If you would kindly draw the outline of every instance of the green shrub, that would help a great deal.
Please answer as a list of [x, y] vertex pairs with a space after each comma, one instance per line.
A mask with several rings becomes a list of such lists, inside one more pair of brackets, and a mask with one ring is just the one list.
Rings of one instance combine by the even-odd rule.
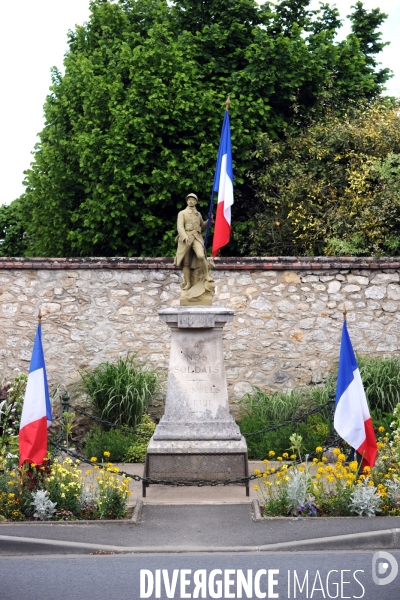
[[[317, 407], [325, 405], [328, 400], [328, 394], [331, 389], [332, 383], [330, 379], [323, 388], [308, 388], [300, 390], [294, 390], [289, 393], [276, 392], [270, 395], [258, 388], [254, 388], [252, 393], [245, 395], [242, 401], [242, 412], [239, 423], [242, 433], [249, 433], [270, 427], [301, 416]], [[299, 433], [303, 438], [303, 444], [304, 452], [313, 452], [316, 447], [324, 444], [329, 435], [329, 417], [327, 409], [322, 409], [321, 413], [311, 415], [302, 422], [286, 425], [270, 432], [247, 436], [246, 440], [248, 448], [249, 458], [262, 459], [267, 458], [269, 450], [273, 450], [280, 454], [288, 450], [288, 439], [292, 433]]]
[[142, 421], [136, 428], [138, 435], [127, 432], [123, 430], [115, 429], [108, 431], [104, 431], [98, 426], [93, 427], [86, 436], [85, 451], [86, 458], [96, 457], [100, 460], [104, 456], [104, 452], [109, 452], [110, 454], [106, 461], [115, 462], [144, 462], [148, 444], [151, 436], [154, 432], [156, 425], [148, 415], [143, 415]]
[[156, 427], [155, 423], [150, 418], [148, 415], [144, 415], [141, 424], [137, 427], [137, 431], [144, 434], [148, 434], [146, 436], [142, 435], [134, 436], [136, 440], [127, 450], [124, 460], [124, 462], [133, 463], [140, 463], [144, 462], [150, 437], [152, 436]]
[[393, 413], [387, 413], [381, 410], [376, 408], [371, 410], [371, 416], [374, 428], [376, 431], [380, 427], [384, 427], [386, 431], [390, 431], [392, 426], [390, 426], [393, 421]]
[[100, 427], [96, 425], [87, 434], [85, 442], [85, 454], [87, 458], [96, 457], [100, 460], [104, 456], [104, 452], [110, 452], [110, 456], [108, 460], [111, 462], [123, 462], [126, 453], [130, 445], [132, 445], [135, 441], [135, 436], [118, 429], [112, 429], [109, 431], [103, 431]]
[[125, 358], [119, 358], [117, 363], [104, 362], [91, 371], [80, 372], [81, 378], [80, 388], [86, 395], [95, 415], [110, 422], [135, 428], [140, 422], [154, 395], [159, 390], [159, 376], [154, 370], [150, 370], [143, 366], [135, 363], [135, 357], [129, 355]]

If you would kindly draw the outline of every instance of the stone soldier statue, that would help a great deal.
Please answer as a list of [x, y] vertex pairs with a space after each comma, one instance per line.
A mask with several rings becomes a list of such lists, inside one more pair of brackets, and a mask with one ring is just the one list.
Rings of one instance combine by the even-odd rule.
[[187, 195], [186, 199], [187, 203], [187, 208], [178, 213], [177, 225], [178, 235], [176, 239], [178, 243], [177, 251], [174, 262], [175, 266], [183, 268], [184, 284], [181, 286], [184, 291], [188, 290], [192, 287], [193, 283], [191, 276], [191, 270], [201, 268], [203, 279], [208, 289], [207, 282], [211, 283], [214, 280], [210, 277], [209, 270], [209, 266], [207, 261], [203, 238], [201, 233], [207, 226], [207, 221], [203, 221], [201, 214], [197, 211], [196, 206], [198, 200], [196, 195], [192, 193]]

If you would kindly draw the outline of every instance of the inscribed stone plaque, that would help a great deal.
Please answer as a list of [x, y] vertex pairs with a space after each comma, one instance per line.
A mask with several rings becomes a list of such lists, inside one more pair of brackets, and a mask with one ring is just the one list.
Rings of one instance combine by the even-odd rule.
[[214, 315], [210, 314], [206, 315], [192, 314], [178, 314], [178, 328], [213, 328], [215, 323], [214, 319]]

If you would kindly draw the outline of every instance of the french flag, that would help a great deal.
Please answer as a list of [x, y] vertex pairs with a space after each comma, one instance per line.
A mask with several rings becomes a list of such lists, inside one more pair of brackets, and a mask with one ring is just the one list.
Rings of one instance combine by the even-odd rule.
[[42, 341], [41, 323], [39, 324], [36, 333], [30, 366], [27, 384], [22, 411], [19, 435], [19, 447], [20, 455], [19, 464], [21, 465], [26, 461], [41, 465], [47, 454], [48, 435], [47, 430], [52, 421], [52, 413], [46, 373]]
[[372, 422], [359, 370], [348, 332], [346, 320], [343, 325], [340, 353], [334, 422], [334, 427], [340, 436], [363, 457], [362, 466], [374, 467], [377, 454], [377, 445]]
[[233, 192], [233, 179], [232, 156], [230, 133], [230, 126], [229, 111], [226, 109], [223, 123], [218, 155], [215, 175], [213, 188], [213, 192], [218, 192], [218, 201], [216, 215], [212, 248], [212, 256], [215, 257], [221, 247], [225, 246], [230, 241], [231, 221], [231, 207], [234, 201]]

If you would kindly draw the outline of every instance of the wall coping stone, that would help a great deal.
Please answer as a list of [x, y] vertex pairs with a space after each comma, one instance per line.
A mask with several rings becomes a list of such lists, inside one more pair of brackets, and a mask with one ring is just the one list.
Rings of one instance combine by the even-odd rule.
[[[223, 257], [214, 259], [216, 270], [277, 270], [281, 271], [290, 270], [305, 270], [309, 271], [328, 270], [368, 269], [373, 270], [400, 269], [400, 257], [283, 257]], [[172, 257], [88, 257], [66, 258], [34, 258], [0, 257], [0, 270], [14, 269], [29, 270], [56, 269], [60, 270], [87, 269], [156, 269], [175, 270]]]

